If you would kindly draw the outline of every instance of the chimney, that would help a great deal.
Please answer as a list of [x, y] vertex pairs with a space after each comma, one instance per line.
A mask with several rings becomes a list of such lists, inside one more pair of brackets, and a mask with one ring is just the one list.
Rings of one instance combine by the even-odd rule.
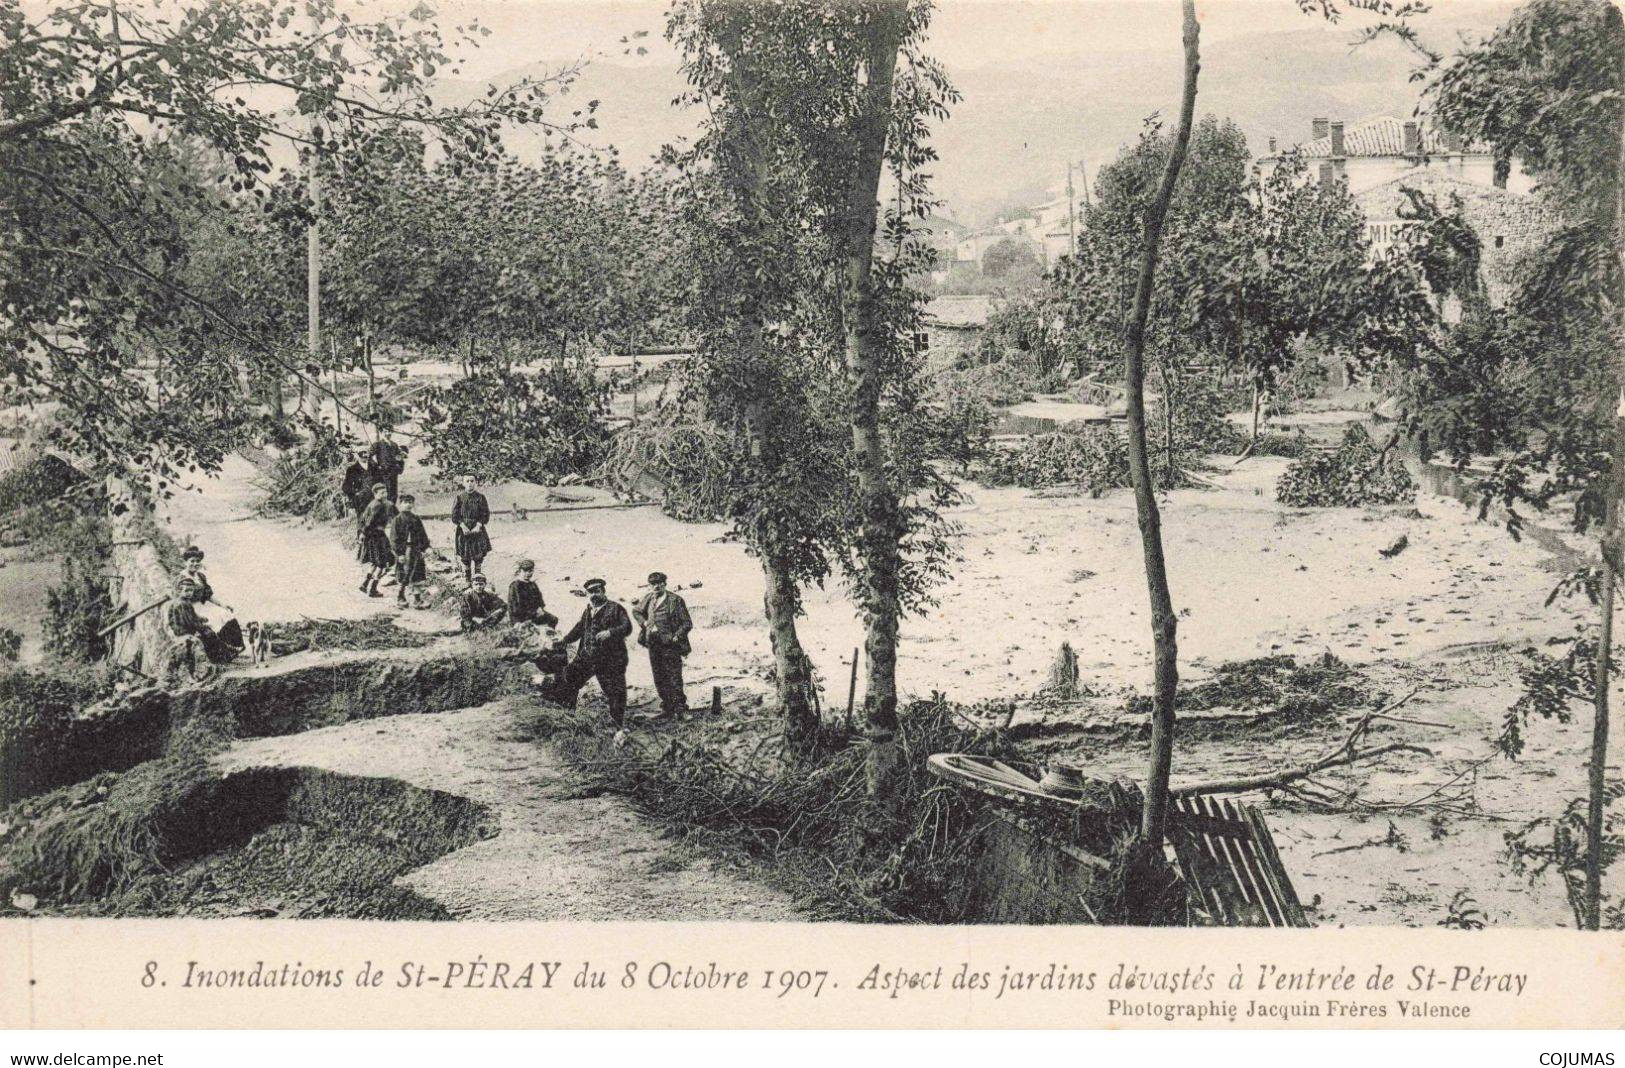
[[1342, 157], [1346, 155], [1344, 133], [1344, 123], [1339, 121], [1329, 123], [1329, 133], [1331, 144], [1331, 156], [1336, 157]]
[[1329, 132], [1329, 120], [1326, 118], [1314, 118], [1312, 121], [1312, 138], [1318, 139], [1327, 137]]
[[1406, 121], [1404, 125], [1404, 135], [1403, 150], [1405, 155], [1414, 156], [1421, 154], [1421, 144], [1420, 129], [1417, 121]]
[[1271, 136], [1268, 140], [1268, 151], [1271, 156], [1277, 154], [1277, 139]]

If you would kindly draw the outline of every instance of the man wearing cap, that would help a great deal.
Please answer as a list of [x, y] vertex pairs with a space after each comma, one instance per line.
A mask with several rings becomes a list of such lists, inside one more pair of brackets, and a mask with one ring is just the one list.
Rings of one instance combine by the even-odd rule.
[[471, 586], [462, 596], [460, 616], [461, 629], [466, 632], [498, 625], [507, 615], [508, 607], [490, 587], [488, 579], [482, 574], [475, 574]]
[[654, 571], [648, 578], [649, 591], [635, 605], [633, 613], [639, 627], [639, 643], [648, 647], [651, 671], [660, 700], [662, 717], [685, 714], [687, 709], [683, 678], [683, 660], [691, 651], [688, 635], [693, 626], [684, 598], [667, 589], [667, 575]]
[[382, 433], [371, 447], [367, 455], [368, 477], [375, 483], [385, 484], [388, 499], [395, 504], [399, 499], [399, 479], [405, 468], [406, 449], [393, 441], [389, 434]]
[[577, 653], [566, 669], [561, 684], [564, 700], [573, 707], [576, 696], [588, 679], [596, 677], [608, 704], [610, 719], [617, 731], [616, 742], [624, 741], [624, 718], [627, 698], [626, 673], [628, 658], [625, 642], [633, 627], [625, 607], [607, 598], [605, 580], [594, 578], [583, 584], [590, 601], [576, 625], [558, 641], [563, 647], [579, 641]]

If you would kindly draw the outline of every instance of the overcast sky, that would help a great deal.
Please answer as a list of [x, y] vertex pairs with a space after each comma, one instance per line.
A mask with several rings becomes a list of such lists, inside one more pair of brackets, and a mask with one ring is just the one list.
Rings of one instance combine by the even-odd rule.
[[[1178, 0], [940, 0], [933, 20], [929, 50], [948, 65], [965, 68], [1083, 52], [1132, 51], [1163, 46], [1177, 47], [1180, 17]], [[663, 0], [433, 0], [440, 12], [455, 21], [477, 20], [494, 32], [464, 67], [466, 77], [485, 77], [532, 62], [562, 62], [590, 53], [608, 54], [620, 61], [673, 65], [676, 58], [661, 37], [667, 5]], [[1277, 29], [1313, 30], [1333, 38], [1347, 38], [1370, 17], [1354, 11], [1337, 24], [1303, 14], [1292, 0], [1197, 0], [1203, 42], [1215, 43]], [[1480, 22], [1493, 26], [1509, 5], [1478, 0], [1440, 0], [1420, 25]], [[352, 9], [377, 12], [406, 9], [414, 0], [353, 0]], [[619, 38], [647, 30], [648, 56], [627, 58]]]

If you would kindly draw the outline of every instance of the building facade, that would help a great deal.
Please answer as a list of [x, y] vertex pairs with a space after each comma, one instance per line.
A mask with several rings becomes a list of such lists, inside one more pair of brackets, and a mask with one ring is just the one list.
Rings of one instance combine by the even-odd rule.
[[[1419, 169], [1448, 176], [1465, 182], [1527, 194], [1532, 184], [1516, 159], [1498, 161], [1488, 146], [1465, 142], [1459, 135], [1426, 122], [1379, 115], [1353, 124], [1321, 118], [1312, 120], [1309, 139], [1296, 145], [1294, 150], [1305, 160], [1314, 181], [1345, 180], [1351, 192], [1357, 194]], [[1268, 153], [1257, 160], [1257, 166], [1266, 175], [1286, 157], [1275, 138], [1270, 139]]]
[[[1366, 217], [1366, 236], [1374, 257], [1392, 247], [1411, 223], [1400, 214], [1409, 202], [1404, 190], [1412, 188], [1430, 197], [1445, 211], [1459, 198], [1463, 215], [1480, 238], [1482, 276], [1491, 302], [1503, 303], [1511, 293], [1518, 259], [1541, 243], [1557, 222], [1532, 193], [1532, 183], [1517, 159], [1497, 159], [1487, 146], [1465, 142], [1459, 135], [1432, 124], [1381, 115], [1351, 125], [1318, 117], [1311, 123], [1311, 138], [1292, 149], [1306, 162], [1311, 182], [1344, 181]], [[1268, 154], [1256, 161], [1260, 173], [1266, 176], [1287, 157], [1272, 137]]]

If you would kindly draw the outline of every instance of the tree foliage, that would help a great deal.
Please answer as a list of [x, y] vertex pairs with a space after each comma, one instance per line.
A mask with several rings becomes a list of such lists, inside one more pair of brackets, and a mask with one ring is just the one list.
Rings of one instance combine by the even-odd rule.
[[422, 395], [422, 436], [429, 460], [444, 480], [468, 474], [483, 482], [519, 480], [550, 485], [566, 475], [584, 475], [602, 459], [609, 437], [606, 419], [614, 382], [598, 374], [590, 361], [558, 359], [529, 374], [506, 367], [485, 367], [446, 386], [433, 386]]
[[[94, 0], [26, 12], [19, 0], [0, 0], [0, 261], [0, 362], [11, 402], [49, 405], [60, 412], [56, 432], [71, 447], [95, 459], [151, 472], [154, 488], [164, 489], [178, 468], [214, 465], [245, 421], [232, 348], [250, 349], [281, 373], [304, 373], [246, 323], [190, 286], [187, 227], [231, 195], [268, 203], [293, 150], [340, 154], [382, 129], [408, 127], [475, 157], [493, 150], [507, 122], [545, 123], [542, 106], [563, 80], [522, 82], [466, 105], [448, 107], [431, 102], [426, 88], [438, 72], [456, 73], [458, 51], [478, 40], [476, 27], [443, 29], [427, 6], [377, 21], [354, 18], [332, 0], [181, 0], [151, 8]], [[181, 151], [202, 157], [200, 167], [173, 167]]]

